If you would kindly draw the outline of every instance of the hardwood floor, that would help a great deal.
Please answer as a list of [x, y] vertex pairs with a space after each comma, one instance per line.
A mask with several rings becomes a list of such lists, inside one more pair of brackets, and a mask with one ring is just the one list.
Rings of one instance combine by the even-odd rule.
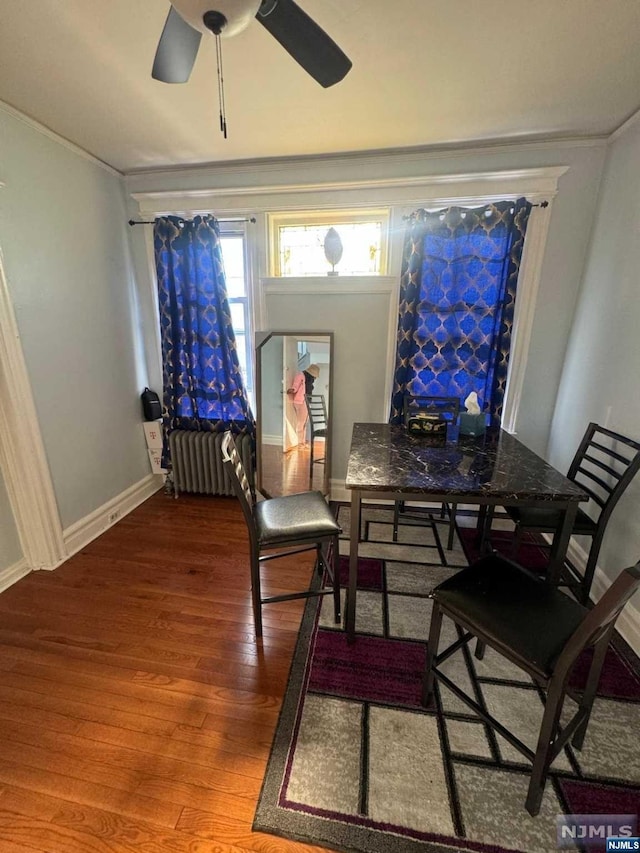
[[[256, 645], [250, 602], [247, 536], [238, 503], [234, 499], [184, 496], [176, 500], [159, 492], [54, 572], [34, 572], [0, 595], [0, 850], [4, 853], [280, 853], [310, 853], [321, 849], [252, 831], [251, 824], [285, 687], [304, 602], [292, 601], [269, 605], [263, 609], [264, 639]], [[313, 556], [305, 554], [264, 566], [265, 594], [303, 589], [309, 583]]]
[[[271, 445], [263, 445], [263, 452], [262, 473], [264, 486], [271, 497], [279, 496], [307, 490], [323, 490], [324, 464], [315, 462], [313, 469], [313, 482], [309, 482], [310, 466], [310, 445], [299, 446], [286, 453], [282, 453], [281, 448]], [[324, 447], [324, 439], [315, 439], [315, 459], [323, 458], [325, 452]]]

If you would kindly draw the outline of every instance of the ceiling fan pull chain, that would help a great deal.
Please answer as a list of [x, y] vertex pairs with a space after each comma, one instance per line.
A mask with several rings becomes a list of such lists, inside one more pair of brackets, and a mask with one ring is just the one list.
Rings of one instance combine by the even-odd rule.
[[222, 46], [220, 34], [216, 32], [215, 37], [216, 49], [217, 69], [218, 89], [220, 113], [220, 129], [226, 140], [227, 136], [226, 110], [224, 92], [224, 82], [222, 56]]

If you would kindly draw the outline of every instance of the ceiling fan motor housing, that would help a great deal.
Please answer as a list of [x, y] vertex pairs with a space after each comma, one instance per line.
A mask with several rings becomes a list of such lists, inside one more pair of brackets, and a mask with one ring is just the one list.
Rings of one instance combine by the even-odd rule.
[[230, 37], [242, 31], [252, 22], [261, 4], [260, 0], [172, 0], [172, 4], [181, 17], [195, 29], [206, 34], [212, 32], [220, 34], [224, 37]]
[[216, 35], [221, 35], [222, 32], [227, 23], [227, 19], [221, 12], [215, 11], [207, 11], [203, 17], [203, 22], [206, 28]]

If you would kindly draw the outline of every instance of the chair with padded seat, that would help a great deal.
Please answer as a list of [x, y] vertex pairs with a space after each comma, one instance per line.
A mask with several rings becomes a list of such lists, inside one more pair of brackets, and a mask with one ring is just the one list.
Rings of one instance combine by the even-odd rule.
[[[440, 681], [489, 725], [533, 763], [525, 807], [533, 817], [539, 812], [549, 767], [568, 741], [579, 751], [582, 747], [606, 652], [617, 618], [627, 602], [640, 586], [640, 563], [621, 572], [591, 611], [532, 573], [506, 558], [493, 553], [438, 585], [432, 593], [433, 605], [423, 688], [423, 704], [427, 707], [433, 694], [435, 681]], [[440, 664], [475, 637], [479, 640], [476, 657], [482, 657], [485, 643], [524, 671], [547, 692], [535, 753], [439, 669]], [[577, 698], [568, 688], [569, 679], [581, 652], [591, 648], [595, 650], [582, 696]], [[443, 615], [451, 618], [465, 633], [443, 652], [437, 651]], [[560, 718], [566, 694], [578, 701], [578, 708], [571, 721], [560, 727]]]
[[[324, 464], [326, 457], [326, 439], [328, 426], [328, 422], [325, 398], [323, 394], [311, 395], [305, 395], [305, 401], [309, 418], [310, 436], [309, 488], [312, 488], [313, 482], [313, 478], [314, 464]], [[314, 458], [315, 450], [315, 438], [323, 438], [325, 441], [325, 453], [319, 458]]]
[[[403, 402], [403, 422], [406, 426], [411, 415], [417, 411], [441, 415], [451, 421], [454, 425], [458, 422], [460, 410], [460, 400], [456, 397], [405, 394]], [[406, 510], [406, 501], [396, 501], [394, 507], [393, 532], [393, 541], [398, 542], [398, 532], [401, 516], [405, 519], [416, 520], [425, 520], [425, 512], [417, 508]], [[440, 518], [444, 518], [447, 513], [449, 514], [449, 526], [447, 548], [452, 550], [455, 531], [456, 504], [451, 502], [441, 504]]]
[[[226, 432], [222, 444], [223, 463], [231, 481], [235, 493], [240, 502], [249, 534], [251, 587], [256, 637], [262, 637], [262, 604], [332, 594], [334, 603], [334, 619], [337, 624], [340, 620], [340, 600], [338, 536], [342, 531], [321, 492], [313, 491], [256, 501], [231, 432]], [[261, 590], [260, 564], [267, 561], [316, 549], [317, 555], [316, 566], [320, 574], [325, 568], [331, 587], [295, 593], [263, 597]], [[322, 549], [331, 550], [331, 562]], [[272, 551], [277, 549], [277, 553], [262, 554], [262, 551]]]
[[[588, 494], [590, 499], [587, 510], [578, 509], [572, 535], [590, 537], [592, 540], [584, 572], [580, 572], [568, 559], [564, 561], [571, 576], [569, 586], [575, 587], [578, 597], [584, 605], [588, 604], [598, 557], [608, 521], [616, 504], [640, 468], [640, 443], [592, 422], [588, 426], [567, 474], [568, 479], [572, 480]], [[563, 521], [559, 510], [536, 507], [505, 507], [505, 511], [515, 524], [515, 528], [511, 556], [516, 558], [525, 532], [554, 533]], [[491, 525], [491, 511], [486, 525]]]

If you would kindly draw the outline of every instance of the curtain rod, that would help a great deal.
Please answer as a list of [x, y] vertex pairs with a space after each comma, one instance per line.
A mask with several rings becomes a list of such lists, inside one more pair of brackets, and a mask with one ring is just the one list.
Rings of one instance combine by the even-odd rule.
[[[244, 218], [217, 218], [217, 221], [221, 223], [241, 223], [248, 222], [254, 224], [256, 223], [256, 217]], [[136, 220], [131, 219], [127, 222], [131, 226], [143, 224], [155, 224], [155, 220]]]
[[[532, 203], [530, 207], [534, 207], [547, 208], [549, 205], [549, 201], [545, 200], [538, 203]], [[403, 215], [402, 219], [405, 221], [410, 220], [413, 214]]]

